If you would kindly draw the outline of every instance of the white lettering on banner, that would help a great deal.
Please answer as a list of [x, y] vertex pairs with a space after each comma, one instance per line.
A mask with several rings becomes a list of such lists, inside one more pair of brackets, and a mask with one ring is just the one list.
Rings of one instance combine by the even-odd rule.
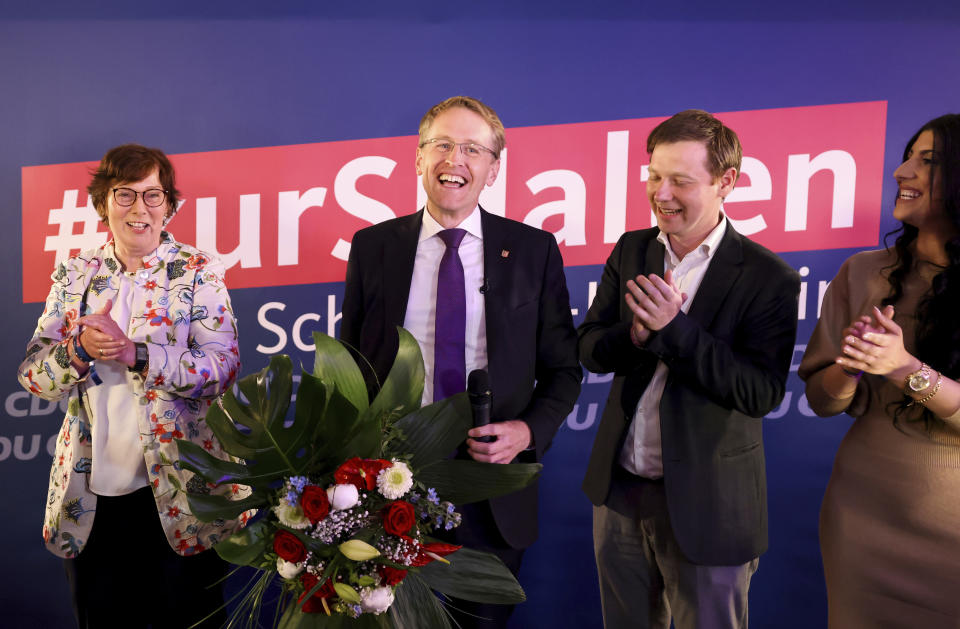
[[298, 191], [280, 191], [278, 197], [278, 266], [287, 266], [299, 264], [299, 236], [300, 216], [308, 209], [312, 207], [322, 207], [324, 202], [327, 188], [323, 187], [313, 187], [301, 195]]
[[565, 423], [570, 429], [577, 431], [587, 430], [595, 423], [599, 404], [594, 402], [588, 404], [585, 416], [582, 420], [577, 418], [582, 407], [579, 403], [574, 405], [572, 412], [568, 416]]
[[[809, 282], [804, 280], [800, 284], [798, 316], [798, 320], [802, 321], [807, 319], [808, 285]], [[823, 300], [831, 280], [819, 280], [817, 287], [817, 304], [815, 317], [819, 318]], [[803, 266], [798, 269], [798, 273], [801, 278], [805, 278], [810, 274], [810, 270], [808, 266]]]
[[[785, 231], [791, 232], [808, 230], [808, 202], [811, 177], [821, 171], [829, 171], [833, 174], [831, 228], [845, 228], [853, 225], [857, 166], [852, 154], [841, 150], [828, 150], [811, 159], [809, 154], [788, 155]], [[524, 223], [540, 228], [553, 216], [562, 216], [562, 225], [554, 231], [557, 242], [569, 246], [587, 246], [587, 185], [581, 173], [566, 168], [542, 171], [526, 180], [526, 186], [535, 195], [551, 188], [560, 188], [564, 197], [532, 207], [523, 219]], [[217, 245], [218, 222], [217, 197], [196, 198], [196, 247], [220, 256], [226, 268], [262, 268], [261, 247], [262, 215], [260, 193], [239, 195], [239, 242], [233, 250], [221, 252]], [[357, 181], [370, 174], [389, 180], [398, 162], [385, 156], [367, 155], [350, 160], [336, 173], [333, 192], [337, 203], [344, 212], [373, 225], [397, 216], [387, 204], [358, 192]], [[63, 192], [63, 207], [49, 210], [49, 224], [59, 226], [58, 235], [46, 236], [44, 251], [56, 251], [56, 262], [63, 261], [73, 250], [94, 248], [106, 242], [107, 232], [97, 230], [100, 221], [88, 197], [87, 205], [78, 206], [78, 189]], [[605, 196], [603, 212], [603, 243], [614, 243], [626, 229], [629, 131], [607, 132]], [[277, 239], [277, 265], [282, 267], [300, 265], [299, 240], [302, 216], [311, 208], [323, 208], [326, 201], [327, 187], [312, 187], [303, 192], [292, 190], [278, 192]], [[750, 183], [736, 187], [726, 200], [726, 204], [772, 200], [773, 181], [768, 167], [757, 158], [745, 156], [742, 161], [742, 173]], [[497, 182], [481, 194], [481, 205], [493, 213], [504, 216], [507, 169], [505, 149]], [[748, 236], [764, 231], [769, 226], [761, 212], [747, 218], [729, 218], [737, 231]], [[332, 258], [345, 261], [349, 255], [349, 242], [339, 237], [330, 252]], [[421, 182], [417, 181], [418, 208], [426, 201]], [[640, 165], [639, 183], [648, 180], [648, 165]], [[656, 217], [650, 213], [651, 224], [656, 225]], [[81, 233], [74, 233], [78, 223]]]
[[8, 416], [13, 417], [25, 417], [29, 415], [29, 411], [26, 409], [17, 408], [16, 403], [19, 400], [25, 399], [31, 397], [35, 397], [24, 391], [19, 391], [8, 395], [5, 401], [5, 411]]
[[565, 243], [569, 246], [586, 244], [585, 232], [586, 228], [586, 185], [582, 177], [574, 171], [561, 169], [542, 172], [527, 180], [527, 187], [535, 194], [552, 187], [560, 187], [564, 192], [564, 199], [544, 203], [530, 211], [523, 220], [524, 223], [542, 229], [546, 219], [557, 214], [564, 217], [563, 226], [554, 232], [558, 243]]
[[196, 234], [197, 248], [215, 254], [220, 258], [227, 269], [231, 268], [239, 261], [241, 268], [261, 268], [260, 245], [260, 194], [246, 194], [239, 197], [239, 243], [233, 251], [226, 253], [220, 253], [216, 244], [217, 224], [217, 199], [213, 197], [197, 198], [196, 203]]
[[[289, 336], [283, 326], [267, 319], [267, 313], [275, 310], [283, 312], [287, 308], [285, 303], [272, 301], [264, 304], [259, 308], [257, 318], [258, 322], [263, 328], [277, 337], [277, 343], [271, 346], [257, 345], [256, 350], [263, 354], [275, 354], [284, 350], [291, 335], [297, 349], [307, 352], [315, 351], [315, 344], [308, 340], [312, 337], [311, 331], [303, 330], [305, 324], [310, 321], [321, 322], [321, 314], [310, 312], [302, 314], [295, 319], [291, 327], [291, 332]], [[336, 295], [327, 295], [327, 317], [326, 334], [331, 337], [335, 337], [335, 325], [342, 317], [342, 312], [337, 310]]]
[[[741, 178], [738, 182], [736, 187], [724, 201], [725, 206], [730, 203], [752, 201], [766, 201], [772, 199], [772, 181], [769, 171], [761, 161], [755, 158], [744, 156], [741, 163]], [[766, 229], [767, 224], [762, 215], [758, 214], [745, 219], [735, 219], [728, 217], [736, 231], [747, 236], [754, 234]], [[749, 179], [749, 186], [742, 185], [742, 179], [744, 175]]]
[[606, 178], [604, 216], [604, 243], [615, 243], [626, 228], [627, 193], [629, 138], [629, 131], [612, 131], [607, 134], [606, 170]]
[[[85, 250], [99, 247], [107, 241], [107, 231], [98, 231], [101, 220], [94, 208], [91, 198], [88, 194], [86, 205], [82, 206], [77, 205], [79, 190], [73, 189], [64, 191], [62, 207], [49, 210], [48, 225], [59, 225], [58, 235], [45, 237], [44, 251], [55, 251], [55, 263], [59, 264], [68, 258], [72, 250]], [[80, 233], [75, 233], [75, 226], [79, 223], [82, 227]]]
[[269, 347], [261, 344], [257, 345], [256, 350], [261, 353], [266, 354], [270, 354], [277, 353], [283, 350], [287, 343], [287, 336], [285, 331], [282, 327], [271, 322], [266, 318], [266, 313], [272, 310], [285, 310], [286, 305], [280, 302], [266, 302], [258, 311], [257, 319], [259, 324], [268, 331], [277, 335], [278, 339], [277, 344]]
[[[4, 410], [9, 417], [18, 418], [30, 416], [43, 416], [52, 414], [58, 409], [65, 414], [67, 409], [68, 398], [65, 397], [58, 401], [44, 400], [25, 391], [15, 391], [7, 396], [4, 403]], [[29, 405], [24, 402], [29, 398]]]
[[[6, 460], [12, 454], [15, 459], [24, 461], [36, 458], [40, 451], [40, 445], [43, 439], [42, 434], [34, 434], [29, 436], [19, 435], [14, 436], [12, 442], [9, 437], [4, 436], [0, 436], [0, 461]], [[47, 438], [46, 449], [48, 455], [52, 456], [55, 451], [57, 433]], [[29, 438], [29, 449], [25, 450], [25, 442]]]
[[[356, 188], [356, 183], [359, 178], [366, 175], [377, 175], [385, 179], [389, 178], [397, 164], [394, 160], [379, 156], [366, 156], [352, 160], [342, 167], [336, 176], [334, 183], [334, 195], [337, 202], [344, 211], [371, 224], [376, 224], [396, 216], [392, 209], [385, 204], [359, 193]], [[349, 255], [350, 243], [339, 238], [331, 253], [335, 258], [346, 261]]]
[[809, 154], [797, 154], [788, 156], [787, 185], [787, 196], [785, 214], [785, 231], [802, 231], [807, 229], [807, 219], [809, 183], [812, 176], [823, 169], [833, 172], [833, 195], [831, 215], [831, 228], [849, 227], [853, 226], [856, 176], [856, 162], [850, 153], [840, 150], [828, 150], [811, 160]]

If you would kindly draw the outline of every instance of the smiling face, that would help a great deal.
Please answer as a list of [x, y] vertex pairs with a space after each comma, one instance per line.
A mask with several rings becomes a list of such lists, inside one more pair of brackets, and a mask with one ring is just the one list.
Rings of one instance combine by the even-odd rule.
[[[447, 228], [454, 227], [464, 220], [477, 206], [479, 197], [484, 187], [492, 185], [496, 179], [501, 161], [486, 151], [480, 151], [478, 156], [467, 157], [459, 147], [443, 155], [430, 144], [417, 149], [416, 166], [417, 174], [422, 176], [422, 182], [428, 198], [427, 209], [434, 218]], [[421, 140], [440, 139], [449, 140], [455, 143], [473, 143], [488, 147], [495, 146], [493, 130], [480, 115], [462, 107], [453, 107], [438, 114]]]
[[894, 175], [899, 189], [894, 211], [894, 218], [920, 229], [936, 229], [949, 223], [947, 216], [943, 211], [940, 196], [940, 177], [937, 165], [938, 159], [934, 146], [935, 138], [933, 131], [928, 129], [922, 132], [908, 151], [906, 160], [895, 170]]
[[166, 202], [157, 207], [149, 207], [144, 204], [142, 192], [152, 189], [162, 189], [157, 169], [145, 178], [136, 182], [119, 182], [112, 187], [129, 188], [139, 193], [134, 203], [128, 207], [118, 205], [112, 192], [106, 196], [107, 214], [107, 222], [113, 234], [118, 257], [130, 271], [139, 266], [138, 259], [151, 253], [159, 246], [165, 213], [169, 210]]
[[722, 201], [732, 190], [736, 180], [737, 172], [735, 168], [730, 168], [716, 179], [707, 171], [707, 149], [703, 143], [693, 140], [657, 144], [651, 155], [647, 185], [647, 195], [660, 230], [668, 235], [673, 251], [681, 258], [698, 246], [719, 223]]

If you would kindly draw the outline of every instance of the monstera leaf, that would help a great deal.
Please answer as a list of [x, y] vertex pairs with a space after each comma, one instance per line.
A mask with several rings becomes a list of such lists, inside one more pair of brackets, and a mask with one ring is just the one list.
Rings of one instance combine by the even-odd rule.
[[[239, 388], [248, 403], [241, 402], [232, 392], [228, 392], [207, 412], [206, 421], [226, 452], [245, 461], [240, 463], [218, 459], [194, 443], [178, 439], [181, 464], [212, 484], [239, 483], [256, 489], [265, 488], [287, 476], [299, 474], [306, 466], [312, 453], [310, 443], [313, 433], [310, 415], [296, 415], [291, 423], [285, 423], [292, 392], [292, 366], [288, 355], [273, 356], [268, 367], [239, 381]], [[322, 413], [325, 405], [337, 392], [327, 387], [323, 395], [312, 398], [314, 411]], [[197, 511], [202, 513], [204, 497], [189, 495], [191, 508], [200, 507]], [[238, 502], [235, 515], [252, 506], [249, 501]], [[268, 498], [268, 492], [255, 492], [261, 503]], [[229, 514], [218, 513], [222, 517]]]

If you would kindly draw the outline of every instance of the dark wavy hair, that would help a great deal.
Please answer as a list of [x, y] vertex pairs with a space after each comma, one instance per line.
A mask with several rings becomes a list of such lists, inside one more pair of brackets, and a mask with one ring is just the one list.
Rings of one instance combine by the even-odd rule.
[[165, 219], [169, 220], [177, 210], [180, 192], [176, 189], [174, 168], [168, 158], [160, 149], [150, 148], [137, 144], [125, 144], [111, 149], [105, 154], [97, 168], [92, 173], [92, 179], [87, 189], [92, 198], [95, 209], [103, 222], [107, 224], [107, 200], [112, 188], [119, 184], [136, 182], [145, 178], [157, 169], [160, 183], [166, 194], [166, 205]]
[[[903, 161], [907, 160], [911, 149], [921, 133], [928, 130], [933, 131], [935, 158], [933, 166], [939, 174], [939, 190], [934, 190], [935, 177], [931, 176], [929, 198], [941, 200], [943, 210], [955, 229], [944, 245], [949, 263], [933, 278], [931, 287], [919, 303], [916, 314], [916, 353], [918, 358], [950, 378], [957, 379], [960, 374], [960, 324], [957, 317], [960, 312], [960, 114], [947, 114], [931, 120], [918, 130], [908, 142], [903, 154]], [[898, 228], [885, 235], [885, 244], [890, 237], [897, 236], [893, 248], [897, 259], [889, 268], [888, 279], [891, 289], [889, 296], [882, 301], [883, 305], [896, 304], [904, 294], [903, 283], [916, 262], [912, 246], [918, 235], [917, 227], [902, 223]], [[921, 417], [927, 431], [941, 421], [931, 411], [924, 409]], [[908, 398], [897, 405], [894, 412], [894, 424], [898, 423], [912, 400]]]

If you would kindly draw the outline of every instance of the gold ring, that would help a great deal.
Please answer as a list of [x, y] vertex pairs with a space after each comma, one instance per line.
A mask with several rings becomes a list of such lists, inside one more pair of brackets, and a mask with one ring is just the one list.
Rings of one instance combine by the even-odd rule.
[[104, 351], [101, 347], [99, 351], [99, 352], [101, 356], [104, 356]]

